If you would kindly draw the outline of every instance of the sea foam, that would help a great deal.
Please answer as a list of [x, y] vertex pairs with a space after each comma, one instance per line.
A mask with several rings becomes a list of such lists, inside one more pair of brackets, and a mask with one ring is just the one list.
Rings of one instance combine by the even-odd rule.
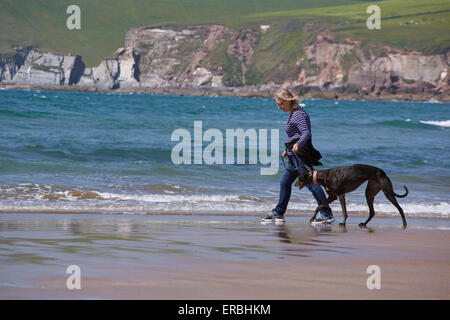
[[449, 127], [450, 129], [450, 120], [447, 120], [443, 121], [420, 121], [421, 123], [431, 125], [445, 127]]

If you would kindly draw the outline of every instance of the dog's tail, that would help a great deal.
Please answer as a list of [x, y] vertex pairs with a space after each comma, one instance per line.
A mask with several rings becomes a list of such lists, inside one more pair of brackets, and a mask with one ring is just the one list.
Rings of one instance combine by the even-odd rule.
[[384, 192], [386, 193], [395, 195], [397, 197], [402, 198], [407, 196], [409, 192], [405, 184], [404, 187], [406, 191], [406, 193], [402, 195], [396, 194], [393, 189], [393, 186], [391, 181], [384, 171], [381, 170], [378, 174], [379, 174], [379, 177], [381, 185], [380, 185]]
[[408, 194], [408, 189], [405, 184], [404, 187], [406, 191], [407, 192], [403, 195], [399, 195], [394, 192], [393, 192], [396, 197], [402, 198], [407, 196]]

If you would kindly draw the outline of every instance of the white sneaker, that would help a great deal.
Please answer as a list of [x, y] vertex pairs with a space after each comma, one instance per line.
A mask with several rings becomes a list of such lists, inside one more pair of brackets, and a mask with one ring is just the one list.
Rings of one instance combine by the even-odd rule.
[[313, 221], [311, 222], [314, 223], [327, 223], [329, 224], [335, 221], [335, 218], [333, 217], [329, 218], [323, 217], [319, 217], [317, 218]]

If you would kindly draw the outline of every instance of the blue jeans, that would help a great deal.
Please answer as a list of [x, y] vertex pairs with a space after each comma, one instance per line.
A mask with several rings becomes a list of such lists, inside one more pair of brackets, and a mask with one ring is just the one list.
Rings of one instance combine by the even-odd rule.
[[[292, 183], [295, 181], [299, 174], [307, 171], [300, 157], [299, 158], [299, 162], [295, 156], [296, 155], [288, 155], [288, 157], [291, 161], [286, 161], [286, 166], [287, 170], [285, 170], [281, 178], [280, 185], [280, 194], [278, 203], [276, 207], [272, 210], [280, 214], [284, 214], [286, 212], [289, 200], [291, 195]], [[320, 185], [312, 183], [306, 186], [311, 192], [316, 200], [318, 205], [326, 201], [326, 197], [325, 193]], [[325, 217], [333, 217], [331, 209], [329, 206], [327, 206], [321, 210], [319, 214]], [[313, 170], [313, 166], [307, 163], [308, 166]], [[292, 170], [296, 167], [299, 170]], [[293, 161], [294, 165], [290, 163]]]

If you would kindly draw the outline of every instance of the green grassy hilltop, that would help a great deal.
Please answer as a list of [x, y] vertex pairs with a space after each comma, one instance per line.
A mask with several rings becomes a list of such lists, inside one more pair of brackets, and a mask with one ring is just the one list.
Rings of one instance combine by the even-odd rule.
[[[94, 1], [80, 0], [75, 2], [67, 0], [0, 0], [0, 19], [1, 23], [0, 42], [0, 53], [10, 52], [13, 45], [33, 45], [45, 51], [80, 54], [88, 66], [94, 66], [124, 44], [125, 32], [131, 27], [146, 25], [155, 26], [188, 25], [208, 23], [216, 23], [225, 25], [234, 30], [246, 27], [256, 27], [260, 24], [271, 24], [272, 44], [278, 46], [276, 56], [266, 56], [261, 59], [276, 59], [288, 61], [293, 51], [301, 52], [303, 41], [322, 28], [329, 29], [336, 38], [350, 38], [370, 43], [387, 45], [408, 50], [417, 50], [427, 53], [440, 53], [450, 50], [450, 0], [402, 0], [380, 1], [340, 0], [210, 0], [98, 0]], [[381, 8], [382, 30], [367, 30], [366, 25], [367, 14], [365, 9], [371, 4], [376, 4]], [[68, 6], [75, 3], [81, 7], [81, 30], [68, 30], [66, 26], [66, 10]], [[304, 27], [307, 23], [313, 26], [310, 33]], [[271, 46], [268, 41], [265, 46]]]

